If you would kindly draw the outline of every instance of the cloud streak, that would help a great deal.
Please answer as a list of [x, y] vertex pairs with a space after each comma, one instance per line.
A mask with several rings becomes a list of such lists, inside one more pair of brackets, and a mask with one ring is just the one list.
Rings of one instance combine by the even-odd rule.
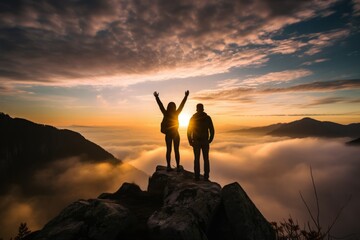
[[279, 72], [273, 72], [260, 76], [256, 77], [248, 78], [242, 81], [242, 84], [249, 85], [258, 85], [268, 83], [276, 83], [287, 82], [300, 78], [308, 76], [312, 74], [312, 72], [306, 69], [299, 69], [297, 70], [287, 70]]
[[260, 93], [271, 93], [292, 92], [303, 92], [301, 91], [308, 92], [306, 91], [320, 92], [325, 91], [325, 92], [329, 91], [346, 90], [355, 89], [359, 89], [360, 87], [360, 80], [358, 79], [354, 79], [350, 80], [337, 80], [333, 81], [315, 82], [306, 84], [302, 84], [285, 88], [271, 88], [260, 91]]
[[[264, 88], [266, 89], [243, 87], [230, 87], [218, 89], [209, 90], [205, 90], [198, 93], [196, 95], [194, 98], [200, 100], [237, 100], [241, 101], [242, 98], [247, 95], [253, 96], [254, 95], [274, 94], [281, 93], [311, 92], [329, 92], [341, 90], [349, 90], [360, 89], [360, 79], [353, 79], [351, 80], [339, 80], [319, 82], [315, 82], [279, 88]], [[275, 73], [266, 74], [264, 78], [259, 77], [259, 79], [267, 79], [271, 76], [283, 75], [283, 73], [279, 74]], [[284, 74], [284, 76], [288, 76], [288, 74]]]

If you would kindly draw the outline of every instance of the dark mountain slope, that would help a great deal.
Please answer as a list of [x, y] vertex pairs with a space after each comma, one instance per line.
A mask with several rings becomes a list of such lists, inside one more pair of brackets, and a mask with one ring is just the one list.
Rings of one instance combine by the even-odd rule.
[[1, 184], [21, 182], [21, 179], [28, 177], [36, 169], [38, 169], [56, 160], [72, 157], [78, 157], [84, 161], [93, 161], [98, 162], [102, 161], [119, 162], [113, 155], [94, 143], [87, 140], [79, 133], [64, 129], [58, 129], [54, 127], [41, 124], [37, 124], [27, 120], [18, 118], [12, 118], [4, 113], [0, 113], [0, 176]]

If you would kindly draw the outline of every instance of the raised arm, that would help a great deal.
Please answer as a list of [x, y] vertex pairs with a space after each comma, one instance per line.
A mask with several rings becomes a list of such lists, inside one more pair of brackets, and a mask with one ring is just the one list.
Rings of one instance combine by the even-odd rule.
[[159, 93], [155, 91], [154, 94], [154, 95], [156, 99], [156, 101], [162, 113], [165, 114], [166, 112], [166, 111], [159, 97]]
[[180, 114], [186, 102], [187, 98], [189, 94], [189, 93], [188, 89], [185, 93], [185, 95], [179, 107], [176, 112], [179, 114]]

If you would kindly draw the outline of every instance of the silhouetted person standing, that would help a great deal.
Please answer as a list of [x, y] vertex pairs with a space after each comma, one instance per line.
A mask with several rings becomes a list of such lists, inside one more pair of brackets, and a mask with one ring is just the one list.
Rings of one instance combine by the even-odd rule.
[[196, 108], [197, 112], [192, 117], [188, 126], [187, 135], [189, 143], [193, 147], [194, 155], [194, 166], [195, 180], [199, 180], [200, 174], [200, 150], [203, 154], [204, 164], [204, 180], [208, 180], [210, 171], [209, 156], [209, 144], [213, 141], [214, 135], [214, 129], [211, 117], [204, 112], [204, 108], [203, 104], [197, 104]]
[[155, 91], [154, 94], [155, 97], [160, 109], [164, 116], [161, 125], [161, 132], [165, 134], [166, 150], [167, 171], [171, 171], [171, 167], [170, 162], [171, 158], [172, 142], [174, 146], [175, 158], [177, 167], [177, 171], [180, 171], [180, 155], [179, 151], [180, 137], [178, 131], [179, 124], [178, 117], [182, 110], [186, 102], [187, 98], [189, 94], [189, 91], [186, 91], [183, 99], [178, 109], [176, 109], [176, 105], [173, 101], [169, 103], [166, 110], [165, 109], [159, 97], [159, 93]]

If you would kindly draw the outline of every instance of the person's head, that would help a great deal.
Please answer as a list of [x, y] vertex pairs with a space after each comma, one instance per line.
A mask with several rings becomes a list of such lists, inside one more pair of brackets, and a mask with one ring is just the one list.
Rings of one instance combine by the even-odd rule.
[[167, 106], [167, 111], [170, 112], [175, 112], [176, 110], [176, 104], [173, 102], [169, 102], [169, 104]]
[[197, 103], [196, 110], [198, 112], [203, 112], [204, 111], [204, 107], [203, 104], [199, 103], [198, 105]]

